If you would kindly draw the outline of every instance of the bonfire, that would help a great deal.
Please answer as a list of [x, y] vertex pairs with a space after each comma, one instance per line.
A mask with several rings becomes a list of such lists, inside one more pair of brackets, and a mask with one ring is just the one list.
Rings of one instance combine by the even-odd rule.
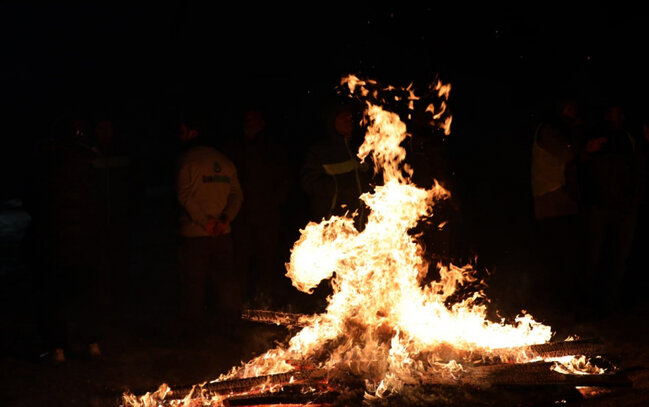
[[[577, 394], [590, 394], [604, 387], [626, 383], [614, 366], [597, 354], [603, 350], [600, 342], [572, 337], [554, 342], [552, 329], [523, 311], [513, 320], [490, 321], [487, 317], [487, 300], [482, 289], [478, 289], [454, 303], [450, 301], [465, 286], [480, 287], [472, 265], [436, 264], [439, 279], [424, 284], [430, 268], [417, 235], [411, 232], [419, 223], [433, 215], [436, 202], [452, 197], [437, 181], [431, 189], [420, 188], [411, 181], [412, 169], [405, 163], [406, 151], [402, 145], [409, 133], [401, 116], [381, 106], [389, 101], [406, 104], [406, 112], [414, 110], [417, 103], [425, 103], [412, 87], [381, 86], [378, 82], [350, 75], [341, 80], [341, 89], [364, 104], [363, 126], [367, 132], [358, 152], [359, 160], [372, 162], [383, 183], [360, 197], [370, 211], [365, 224], [358, 228], [354, 213], [306, 224], [292, 250], [286, 274], [296, 289], [309, 294], [326, 279], [333, 289], [323, 313], [311, 315], [255, 310], [244, 311], [245, 319], [291, 326], [297, 332], [284, 343], [214, 379], [187, 389], [174, 389], [164, 383], [157, 391], [140, 396], [124, 394], [124, 404], [128, 406], [192, 405], [215, 406], [238, 405], [348, 405], [357, 403], [378, 404], [384, 403], [448, 405], [459, 399], [459, 405], [473, 404], [507, 390], [511, 394], [531, 386], [544, 386], [539, 394], [555, 393], [558, 401]], [[447, 104], [451, 86], [437, 80], [425, 90], [437, 98], [424, 108], [430, 115], [430, 124], [446, 136], [450, 134], [451, 118]]]

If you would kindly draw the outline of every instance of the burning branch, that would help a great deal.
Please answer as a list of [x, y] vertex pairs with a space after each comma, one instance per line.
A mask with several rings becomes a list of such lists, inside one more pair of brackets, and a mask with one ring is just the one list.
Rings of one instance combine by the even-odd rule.
[[302, 314], [284, 312], [263, 310], [254, 310], [251, 309], [242, 311], [242, 319], [250, 321], [273, 325], [279, 325], [289, 327], [302, 327], [307, 326], [309, 317], [308, 315]]

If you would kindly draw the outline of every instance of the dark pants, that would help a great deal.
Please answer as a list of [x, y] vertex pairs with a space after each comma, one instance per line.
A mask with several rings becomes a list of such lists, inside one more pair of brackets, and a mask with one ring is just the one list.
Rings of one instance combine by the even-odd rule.
[[583, 240], [583, 220], [575, 214], [558, 217], [538, 220], [537, 227], [536, 243], [539, 265], [539, 273], [533, 277], [533, 284], [537, 295], [544, 299], [545, 305], [565, 309], [570, 308], [576, 300], [574, 292], [582, 266]]
[[[230, 234], [226, 234], [215, 237], [194, 237], [181, 239], [179, 250], [179, 260], [181, 291], [181, 304], [180, 311], [182, 319], [189, 329], [198, 329], [202, 322], [212, 322], [230, 326], [240, 321], [241, 303], [241, 283], [240, 278], [235, 271], [233, 257], [233, 246]], [[214, 306], [211, 310], [209, 305]]]
[[71, 269], [58, 267], [45, 263], [36, 263], [34, 267], [34, 287], [37, 298], [37, 313], [39, 333], [42, 341], [43, 350], [51, 350], [57, 348], [67, 349], [68, 345], [68, 300], [73, 294], [74, 276]]
[[273, 221], [263, 224], [251, 224], [244, 221], [233, 225], [233, 233], [235, 241], [236, 265], [238, 272], [245, 280], [244, 295], [248, 301], [253, 301], [261, 293], [271, 296], [275, 292], [274, 287], [279, 279], [283, 277], [281, 271], [278, 253], [279, 229], [278, 221]]
[[126, 302], [132, 286], [131, 282], [130, 267], [130, 244], [131, 234], [129, 224], [114, 224], [108, 226], [103, 229], [100, 237], [101, 247], [99, 250], [98, 259], [102, 261], [100, 265], [105, 287], [103, 294], [103, 300], [111, 310], [113, 318], [120, 318], [121, 314], [128, 311]]
[[104, 334], [104, 324], [107, 310], [106, 295], [106, 279], [95, 266], [79, 266], [48, 264], [39, 264], [34, 273], [34, 282], [38, 300], [38, 319], [40, 335], [45, 349], [61, 348], [65, 349], [72, 345], [68, 339], [73, 339], [83, 345], [100, 341]]
[[590, 300], [594, 302], [605, 303], [609, 306], [615, 306], [623, 293], [628, 260], [632, 247], [637, 221], [637, 210], [631, 210], [627, 211], [592, 208], [588, 218], [588, 261], [584, 281], [590, 294]]

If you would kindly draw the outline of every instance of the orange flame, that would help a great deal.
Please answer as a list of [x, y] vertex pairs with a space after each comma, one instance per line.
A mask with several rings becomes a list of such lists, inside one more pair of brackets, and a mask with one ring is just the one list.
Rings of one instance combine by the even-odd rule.
[[[475, 280], [472, 267], [440, 266], [440, 280], [421, 288], [420, 283], [428, 268], [416, 239], [408, 233], [422, 218], [431, 215], [435, 200], [447, 198], [451, 195], [437, 183], [431, 190], [420, 189], [410, 182], [411, 171], [402, 165], [407, 153], [401, 144], [409, 135], [404, 124], [396, 113], [389, 112], [367, 101], [365, 115], [367, 130], [365, 140], [357, 153], [361, 161], [371, 157], [376, 171], [383, 175], [384, 183], [360, 198], [372, 209], [362, 232], [355, 228], [353, 214], [306, 225], [292, 250], [286, 274], [297, 289], [309, 293], [325, 279], [330, 279], [333, 289], [325, 313], [313, 317], [309, 324], [290, 340], [287, 347], [273, 350], [271, 358], [261, 357], [250, 362], [257, 374], [285, 372], [284, 360], [311, 357], [319, 349], [335, 339], [336, 343], [328, 358], [320, 363], [327, 369], [350, 369], [368, 379], [375, 395], [396, 390], [416, 376], [415, 371], [444, 371], [450, 374], [461, 369], [461, 361], [445, 360], [434, 355], [439, 348], [449, 345], [458, 350], [477, 351], [547, 342], [552, 334], [550, 327], [538, 323], [529, 315], [519, 316], [514, 324], [487, 322], [485, 305], [476, 305], [483, 293], [479, 293], [448, 308], [444, 303], [462, 284]], [[352, 93], [367, 94], [364, 82], [351, 75], [342, 81]], [[439, 94], [447, 98], [450, 87], [439, 85]], [[418, 356], [427, 352], [430, 362], [423, 363]], [[419, 100], [409, 87], [409, 102]], [[443, 112], [435, 117], [442, 118]]]
[[[295, 368], [288, 362], [305, 360], [329, 371], [347, 371], [363, 377], [367, 384], [367, 398], [380, 397], [389, 392], [398, 392], [405, 384], [414, 383], [421, 374], [436, 374], [453, 380], [463, 373], [464, 354], [491, 355], [495, 349], [516, 347], [547, 342], [552, 336], [551, 328], [536, 321], [528, 314], [519, 315], [513, 324], [487, 320], [483, 292], [477, 292], [468, 298], [449, 307], [446, 303], [459, 287], [476, 279], [472, 266], [438, 265], [440, 279], [421, 287], [421, 281], [430, 268], [422, 256], [424, 250], [409, 232], [422, 218], [432, 215], [435, 201], [449, 198], [451, 194], [437, 183], [429, 190], [419, 188], [410, 181], [412, 170], [402, 164], [407, 154], [401, 144], [409, 135], [399, 116], [367, 101], [364, 119], [367, 129], [364, 143], [359, 147], [358, 156], [363, 161], [370, 157], [377, 173], [382, 173], [384, 183], [360, 197], [371, 210], [363, 230], [356, 229], [353, 214], [332, 217], [319, 223], [307, 223], [291, 252], [286, 274], [298, 290], [310, 293], [324, 280], [330, 279], [333, 290], [324, 313], [310, 317], [307, 324], [283, 346], [277, 347], [221, 376], [215, 381], [290, 372]], [[376, 95], [365, 86], [376, 85], [376, 81], [364, 81], [351, 74], [340, 82], [353, 94]], [[446, 105], [443, 101], [434, 119], [449, 135], [451, 116], [445, 116]], [[438, 81], [434, 88], [445, 101], [449, 97], [450, 87]], [[419, 100], [410, 85], [408, 103]], [[517, 355], [517, 361], [531, 361], [525, 354]], [[431, 104], [428, 108], [433, 114], [435, 110]]]

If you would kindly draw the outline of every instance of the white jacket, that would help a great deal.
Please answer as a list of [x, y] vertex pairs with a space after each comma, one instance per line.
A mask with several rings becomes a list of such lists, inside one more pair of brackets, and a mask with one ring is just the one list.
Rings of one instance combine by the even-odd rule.
[[[222, 215], [226, 215], [230, 222], [236, 217], [243, 201], [243, 195], [237, 175], [236, 168], [230, 159], [216, 149], [206, 146], [197, 146], [189, 149], [178, 158], [176, 178], [176, 191], [178, 200], [182, 208], [180, 216], [180, 235], [186, 237], [194, 237], [211, 236], [205, 229], [205, 225], [209, 220], [218, 218]], [[229, 226], [225, 233], [230, 232]]]

